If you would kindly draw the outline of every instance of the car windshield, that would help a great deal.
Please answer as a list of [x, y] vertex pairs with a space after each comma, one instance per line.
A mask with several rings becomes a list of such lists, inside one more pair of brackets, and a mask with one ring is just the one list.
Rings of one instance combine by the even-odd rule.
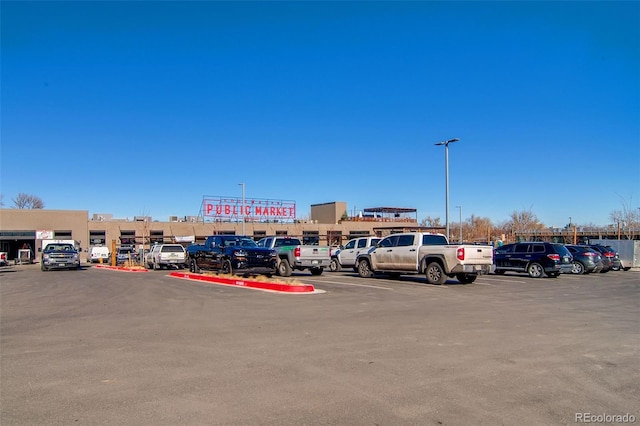
[[45, 251], [73, 251], [74, 249], [72, 245], [68, 244], [49, 244], [45, 247]]
[[253, 247], [257, 247], [257, 244], [253, 239], [249, 238], [229, 238], [231, 239], [226, 239], [223, 241], [223, 245], [226, 246], [232, 246]]

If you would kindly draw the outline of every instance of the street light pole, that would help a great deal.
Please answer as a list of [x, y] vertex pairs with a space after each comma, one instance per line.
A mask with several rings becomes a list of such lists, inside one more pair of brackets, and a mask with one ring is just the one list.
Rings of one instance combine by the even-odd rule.
[[462, 208], [461, 206], [457, 206], [455, 207], [459, 209], [459, 221], [460, 227], [459, 232], [460, 236], [459, 243], [462, 244], [463, 240], [462, 220]]
[[245, 233], [245, 213], [244, 209], [245, 203], [245, 183], [239, 183], [239, 184], [242, 188], [242, 204], [241, 208], [242, 224], [242, 234], [244, 237]]
[[448, 148], [449, 144], [459, 141], [458, 137], [449, 140], [433, 144], [437, 146], [444, 145], [445, 147], [445, 181], [446, 203], [446, 214], [445, 218], [446, 224], [446, 235], [448, 240], [450, 236], [449, 233], [449, 169], [448, 152]]

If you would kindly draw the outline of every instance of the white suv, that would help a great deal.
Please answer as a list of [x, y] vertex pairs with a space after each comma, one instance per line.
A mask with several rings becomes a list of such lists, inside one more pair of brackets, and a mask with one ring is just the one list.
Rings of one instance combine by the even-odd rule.
[[148, 269], [160, 269], [163, 267], [175, 266], [180, 269], [184, 268], [187, 263], [186, 249], [181, 244], [157, 244], [152, 247], [145, 260], [146, 265]]
[[360, 253], [371, 247], [375, 246], [381, 239], [381, 238], [371, 236], [367, 237], [360, 237], [349, 240], [346, 244], [333, 254], [330, 265], [330, 271], [336, 272], [341, 270], [342, 267], [350, 267], [357, 271], [356, 266], [356, 259], [359, 253]]

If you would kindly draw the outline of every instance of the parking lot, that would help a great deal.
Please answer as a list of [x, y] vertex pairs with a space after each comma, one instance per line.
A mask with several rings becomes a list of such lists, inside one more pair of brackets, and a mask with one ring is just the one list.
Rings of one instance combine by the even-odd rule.
[[0, 271], [1, 381], [2, 425], [110, 425], [114, 424], [157, 425], [196, 424], [237, 425], [421, 425], [501, 424], [536, 425], [574, 424], [579, 413], [640, 416], [640, 271], [536, 279], [514, 274], [481, 276], [474, 284], [462, 285], [451, 279], [443, 286], [427, 285], [424, 276], [404, 276], [398, 279], [362, 278], [349, 271], [312, 276], [303, 272], [292, 277], [325, 292], [313, 294], [283, 294], [169, 278], [167, 270], [132, 273], [87, 267], [79, 271], [40, 272], [38, 265], [24, 265]]

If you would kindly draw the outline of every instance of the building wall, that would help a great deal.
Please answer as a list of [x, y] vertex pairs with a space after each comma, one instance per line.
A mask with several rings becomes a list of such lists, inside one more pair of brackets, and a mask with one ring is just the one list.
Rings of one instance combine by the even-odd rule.
[[[192, 237], [199, 243], [210, 235], [228, 233], [239, 235], [245, 234], [257, 239], [262, 236], [280, 234], [298, 237], [305, 241], [325, 245], [342, 244], [355, 236], [370, 235], [384, 236], [391, 232], [407, 230], [407, 223], [382, 223], [362, 221], [341, 221], [340, 218], [346, 209], [346, 202], [336, 202], [312, 206], [318, 215], [318, 219], [302, 223], [247, 222], [243, 225], [239, 222], [164, 222], [145, 220], [96, 220], [95, 216], [89, 219], [88, 211], [33, 209], [0, 209], [0, 243], [4, 243], [5, 250], [0, 246], [0, 251], [8, 251], [10, 258], [15, 258], [18, 246], [28, 243], [33, 250], [35, 259], [39, 260], [38, 249], [42, 243], [35, 238], [36, 230], [69, 231], [72, 239], [77, 240], [85, 252], [99, 237], [105, 246], [120, 245], [124, 236], [131, 236], [134, 244], [149, 248], [153, 239], [169, 242], [174, 242], [176, 237]], [[19, 238], [12, 237], [15, 232], [24, 235]], [[101, 214], [101, 219], [108, 216]]]
[[331, 202], [329, 203], [317, 204], [311, 205], [311, 220], [316, 221], [321, 224], [338, 224], [344, 213], [347, 212], [347, 202]]
[[88, 247], [88, 211], [51, 210], [41, 209], [0, 209], [0, 251], [8, 251], [10, 259], [17, 257], [18, 249], [27, 248], [32, 249], [32, 258], [39, 259], [38, 250], [41, 245], [41, 240], [36, 240], [36, 231], [53, 231], [55, 239], [72, 239], [78, 241], [82, 248]]

